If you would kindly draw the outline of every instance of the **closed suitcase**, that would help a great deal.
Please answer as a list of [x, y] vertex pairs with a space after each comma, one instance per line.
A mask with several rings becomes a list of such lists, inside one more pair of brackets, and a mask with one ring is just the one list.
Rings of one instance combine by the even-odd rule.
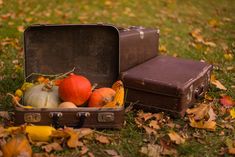
[[202, 62], [183, 59], [173, 57], [163, 56], [157, 56], [143, 63], [120, 74], [120, 78], [123, 80], [125, 88], [127, 93], [126, 102], [136, 102], [136, 108], [145, 110], [153, 112], [162, 111], [168, 112], [176, 116], [178, 115], [183, 116], [187, 108], [194, 102], [204, 94], [208, 87], [212, 65]]
[[157, 29], [146, 28], [139, 26], [133, 26], [126, 29], [119, 29], [120, 33], [120, 71], [122, 72], [127, 70], [154, 57], [158, 55], [159, 35], [159, 30]]
[[[33, 73], [54, 74], [64, 73], [74, 68], [75, 66], [75, 73], [86, 76], [92, 83], [98, 83], [99, 87], [111, 86], [113, 82], [117, 80], [119, 71], [119, 31], [114, 26], [106, 25], [35, 25], [27, 28], [24, 33], [25, 72], [25, 76], [28, 76]], [[15, 108], [15, 124], [18, 125], [25, 123], [30, 123], [38, 125], [53, 125], [56, 127], [61, 127], [65, 126], [78, 127], [107, 128], [121, 128], [124, 121], [124, 107], [116, 108], [96, 108], [81, 107], [74, 109], [61, 109], [57, 108], [53, 109], [42, 108], [38, 109], [29, 109]], [[35, 79], [32, 77], [28, 77], [28, 81]]]

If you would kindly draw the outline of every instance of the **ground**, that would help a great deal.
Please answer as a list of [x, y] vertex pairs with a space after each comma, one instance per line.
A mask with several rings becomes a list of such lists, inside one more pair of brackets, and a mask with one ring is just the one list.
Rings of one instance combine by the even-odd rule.
[[[149, 144], [155, 145], [166, 145], [175, 150], [179, 156], [217, 156], [221, 155], [228, 156], [228, 145], [226, 141], [235, 140], [234, 133], [234, 120], [228, 120], [229, 114], [221, 114], [221, 109], [222, 105], [218, 102], [222, 94], [235, 98], [235, 79], [234, 66], [235, 61], [234, 57], [235, 53], [235, 1], [231, 0], [216, 0], [212, 1], [208, 0], [201, 1], [193, 0], [150, 0], [146, 1], [136, 0], [122, 0], [118, 1], [104, 0], [95, 1], [75, 0], [66, 1], [64, 0], [43, 0], [39, 1], [35, 0], [0, 0], [0, 109], [11, 111], [10, 100], [5, 94], [9, 92], [13, 93], [18, 88], [19, 88], [24, 80], [23, 75], [23, 31], [28, 25], [40, 23], [49, 24], [57, 24], [72, 23], [76, 24], [97, 23], [109, 23], [124, 27], [133, 26], [141, 26], [160, 29], [160, 51], [161, 55], [167, 55], [196, 60], [203, 60], [214, 65], [213, 75], [228, 89], [226, 90], [217, 89], [214, 85], [211, 85], [207, 95], [213, 100], [206, 100], [206, 104], [211, 104], [217, 115], [216, 121], [218, 127], [213, 131], [208, 131], [205, 129], [198, 129], [190, 127], [188, 117], [171, 120], [181, 127], [176, 127], [170, 128], [164, 125], [159, 129], [155, 135], [148, 135], [142, 128], [138, 128], [135, 121], [136, 111], [129, 111], [125, 116], [126, 121], [122, 130], [104, 130], [103, 132], [113, 135], [111, 144], [100, 144], [99, 142], [90, 140], [86, 144], [91, 152], [97, 156], [108, 156], [104, 150], [109, 149], [115, 150], [120, 156], [131, 157], [140, 156], [140, 150]], [[169, 141], [168, 133], [170, 129], [181, 134], [185, 140], [184, 144], [178, 144], [166, 143]], [[75, 154], [80, 150], [66, 150], [54, 153], [62, 155], [68, 154], [64, 156]], [[205, 101], [205, 99], [197, 101], [199, 103]]]

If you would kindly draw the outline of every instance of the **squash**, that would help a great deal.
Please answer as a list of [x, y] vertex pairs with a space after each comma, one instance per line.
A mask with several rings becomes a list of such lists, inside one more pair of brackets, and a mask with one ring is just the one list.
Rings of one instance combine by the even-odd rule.
[[37, 84], [39, 85], [35, 85], [27, 90], [26, 91], [24, 95], [24, 103], [25, 105], [29, 105], [36, 108], [57, 108], [60, 103], [60, 101], [58, 93], [58, 88], [57, 86], [53, 86], [49, 84]]
[[77, 107], [74, 103], [70, 102], [65, 102], [61, 103], [58, 107], [59, 108], [77, 108]]
[[88, 107], [102, 107], [106, 104], [112, 101], [113, 101], [114, 97], [116, 93], [112, 88], [103, 87], [103, 88], [96, 89], [92, 94], [89, 100]]
[[92, 87], [90, 81], [86, 78], [84, 76], [78, 75], [71, 73], [68, 77], [64, 78], [59, 85], [59, 95], [62, 100], [66, 102], [71, 102], [78, 106], [80, 106], [86, 102], [90, 96], [92, 91]]
[[1, 149], [3, 156], [4, 157], [18, 157], [22, 156], [27, 157], [31, 157], [32, 155], [32, 150], [30, 145], [25, 135], [21, 134], [19, 134], [14, 136], [7, 142], [7, 143], [2, 146], [1, 145]]

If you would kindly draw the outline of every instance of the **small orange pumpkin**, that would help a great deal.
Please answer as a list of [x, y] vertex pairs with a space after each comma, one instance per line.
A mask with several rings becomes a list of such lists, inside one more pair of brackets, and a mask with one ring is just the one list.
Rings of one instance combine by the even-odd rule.
[[89, 107], [102, 107], [109, 102], [113, 101], [114, 97], [116, 93], [112, 88], [108, 88], [104, 87], [105, 88], [100, 88], [95, 90], [92, 94], [89, 100], [88, 108]]
[[79, 75], [76, 75], [72, 73], [69, 76], [62, 80], [60, 84], [59, 85], [59, 96], [63, 101], [67, 102], [71, 102], [78, 106], [80, 106], [86, 102], [89, 98], [91, 94], [92, 90], [92, 88], [91, 84], [89, 80], [83, 76]]

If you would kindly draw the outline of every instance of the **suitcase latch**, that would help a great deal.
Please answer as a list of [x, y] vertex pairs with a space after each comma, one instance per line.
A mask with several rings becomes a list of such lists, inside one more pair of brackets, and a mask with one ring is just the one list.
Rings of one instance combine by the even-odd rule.
[[98, 122], [113, 122], [114, 120], [114, 113], [110, 112], [101, 112], [103, 113], [98, 113]]
[[25, 113], [24, 116], [24, 121], [27, 123], [34, 123], [42, 121], [41, 120], [41, 114], [39, 113]]
[[49, 114], [49, 118], [50, 117], [52, 121], [52, 125], [56, 128], [62, 127], [59, 123], [59, 119], [63, 116], [62, 112], [50, 112]]

